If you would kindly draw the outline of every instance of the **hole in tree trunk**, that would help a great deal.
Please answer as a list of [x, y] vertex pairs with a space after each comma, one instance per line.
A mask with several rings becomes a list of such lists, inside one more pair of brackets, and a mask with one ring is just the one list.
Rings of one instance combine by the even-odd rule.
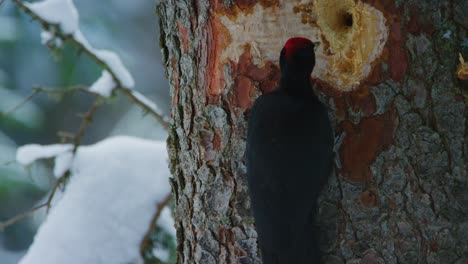
[[343, 22], [346, 27], [352, 27], [353, 25], [353, 17], [352, 13], [346, 12], [343, 16]]

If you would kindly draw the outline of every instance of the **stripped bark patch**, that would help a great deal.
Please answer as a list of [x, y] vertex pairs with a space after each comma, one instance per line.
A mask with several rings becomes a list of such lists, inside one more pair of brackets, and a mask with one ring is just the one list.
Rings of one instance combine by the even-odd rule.
[[240, 57], [238, 63], [231, 63], [231, 75], [234, 79], [234, 83], [232, 89], [234, 99], [231, 100], [235, 105], [244, 109], [249, 109], [253, 104], [254, 99], [253, 96], [256, 86], [264, 93], [272, 92], [279, 82], [280, 74], [279, 67], [271, 62], [267, 62], [261, 67], [253, 63], [253, 58], [250, 46], [246, 46], [244, 52]]
[[347, 135], [343, 141], [341, 149], [341, 159], [343, 163], [343, 167], [342, 171], [345, 178], [353, 182], [368, 183], [372, 177], [371, 172], [369, 167], [378, 155], [393, 142], [393, 138], [396, 120], [394, 111], [390, 111], [384, 114], [363, 119], [357, 126], [345, 119], [342, 126]]
[[407, 70], [408, 66], [408, 58], [404, 46], [402, 39], [401, 25], [399, 21], [397, 21], [392, 24], [390, 31], [390, 48], [391, 52], [389, 54], [389, 62], [388, 60], [390, 71], [391, 77], [393, 80], [398, 82], [402, 80]]
[[216, 16], [212, 16], [207, 30], [208, 37], [206, 45], [206, 52], [207, 56], [203, 59], [206, 59], [207, 70], [204, 74], [200, 74], [200, 76], [207, 76], [201, 80], [209, 80], [209, 83], [207, 87], [207, 93], [209, 97], [217, 98], [221, 93], [225, 83], [224, 78], [222, 75], [223, 71], [222, 70], [221, 55], [222, 51], [226, 49], [231, 38], [229, 33], [223, 25]]
[[235, 105], [244, 109], [250, 108], [252, 104], [251, 100], [251, 96], [253, 92], [254, 86], [254, 85], [250, 79], [246, 77], [241, 75], [241, 76], [236, 77], [234, 87], [235, 96], [236, 100], [235, 101]]
[[[377, 9], [368, 4], [351, 0], [346, 0], [347, 5], [341, 5], [339, 0], [329, 1], [322, 0], [308, 1], [301, 0], [291, 1], [237, 1], [230, 9], [217, 2], [214, 8], [218, 20], [211, 23], [213, 35], [222, 32], [226, 35], [221, 43], [223, 47], [210, 58], [216, 60], [209, 73], [214, 73], [209, 95], [219, 95], [223, 87], [222, 77], [219, 72], [227, 62], [238, 63], [246, 45], [250, 46], [253, 63], [259, 67], [263, 67], [266, 63], [273, 63], [277, 65], [280, 50], [288, 38], [299, 36], [305, 37], [317, 42], [329, 43], [326, 45], [320, 45], [316, 52], [317, 63], [312, 76], [317, 79], [323, 80], [336, 90], [343, 91], [348, 91], [358, 87], [363, 80], [370, 74], [374, 62], [380, 57], [388, 35], [385, 16]], [[344, 7], [340, 9], [334, 8], [326, 9], [330, 4]], [[215, 48], [221, 48], [218, 44]]]
[[374, 96], [371, 95], [370, 90], [370, 89], [366, 87], [366, 88], [355, 91], [349, 94], [351, 106], [354, 111], [361, 111], [362, 113], [365, 117], [370, 116], [376, 112], [376, 104]]

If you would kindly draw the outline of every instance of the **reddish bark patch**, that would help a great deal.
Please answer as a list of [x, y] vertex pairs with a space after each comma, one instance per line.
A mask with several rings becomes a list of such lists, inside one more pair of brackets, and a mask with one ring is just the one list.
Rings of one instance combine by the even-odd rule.
[[380, 61], [376, 64], [376, 65], [372, 67], [372, 71], [371, 72], [367, 78], [364, 83], [367, 86], [373, 86], [381, 83], [383, 78], [382, 75], [382, 67]]
[[383, 10], [391, 14], [398, 14], [399, 12], [399, 10], [397, 6], [396, 5], [395, 0], [379, 0], [375, 1], [378, 3], [380, 2], [383, 6]]
[[[389, 64], [389, 68], [390, 76], [382, 72], [382, 68], [372, 72], [366, 81], [371, 82], [367, 85], [375, 85], [381, 82], [380, 81], [389, 77], [395, 81], [400, 82], [405, 75], [408, 68], [408, 58], [404, 44], [405, 36], [400, 19], [402, 11], [397, 7], [394, 0], [368, 0], [363, 2], [365, 2], [370, 4], [381, 11], [385, 16], [387, 20], [387, 24], [389, 27], [389, 33], [388, 40], [381, 57], [385, 61]], [[416, 18], [421, 16], [412, 16]]]
[[209, 80], [207, 87], [208, 102], [214, 102], [220, 95], [225, 82], [223, 75], [223, 65], [220, 60], [221, 54], [231, 40], [230, 34], [216, 16], [211, 16], [211, 20], [207, 27], [207, 37], [202, 41], [206, 42], [206, 50], [200, 55], [202, 56], [201, 60], [205, 62], [207, 66], [205, 72], [199, 74], [203, 76], [202, 84], [204, 80]]
[[408, 23], [407, 24], [407, 30], [409, 33], [418, 34], [422, 31], [417, 19], [416, 16], [411, 16], [411, 17]]
[[258, 0], [259, 3], [265, 8], [277, 6], [280, 6], [281, 5], [279, 1], [280, 0]]
[[439, 251], [439, 246], [437, 241], [433, 240], [432, 239], [429, 243], [429, 247], [432, 252], [436, 252]]
[[215, 151], [219, 151], [221, 148], [221, 136], [218, 130], [215, 130], [215, 132], [212, 144]]
[[260, 89], [263, 93], [267, 93], [271, 92], [277, 88], [280, 78], [280, 71], [279, 67], [272, 62], [267, 62], [263, 68], [268, 74], [267, 78], [265, 79], [260, 80]]
[[372, 175], [369, 167], [379, 153], [392, 143], [396, 121], [395, 118], [395, 111], [393, 110], [384, 114], [364, 119], [357, 125], [354, 124], [347, 120], [343, 121], [342, 129], [346, 132], [346, 136], [343, 141], [341, 149], [341, 159], [343, 163], [343, 173], [346, 178], [354, 182], [366, 183], [371, 179]]
[[400, 43], [402, 42], [402, 38], [401, 25], [400, 21], [396, 21], [390, 25], [390, 33], [389, 37], [390, 41]]
[[416, 9], [417, 8], [412, 8], [410, 17], [410, 19], [407, 24], [406, 28], [407, 32], [418, 35], [423, 32], [429, 35], [430, 37], [435, 32], [435, 28], [433, 23], [423, 16], [420, 15], [420, 10]]
[[185, 53], [187, 53], [189, 49], [189, 45], [188, 32], [187, 28], [183, 26], [181, 22], [179, 21], [177, 21], [178, 30], [179, 30], [181, 36], [183, 49]]
[[404, 37], [401, 30], [401, 25], [400, 21], [394, 21], [390, 29], [390, 33], [389, 37], [390, 41], [389, 46], [389, 55], [388, 62], [390, 71], [390, 75], [393, 80], [399, 82], [403, 79], [408, 68], [408, 58], [405, 50], [403, 41]]
[[406, 54], [403, 49], [403, 39], [401, 29], [401, 25], [400, 21], [394, 21], [391, 25], [390, 29], [390, 33], [389, 37], [390, 41], [389, 63], [390, 71], [391, 78], [396, 81], [401, 81], [406, 71], [408, 64]]
[[396, 6], [395, 1], [396, 0], [361, 0], [361, 1], [370, 5], [373, 6], [378, 9], [387, 16], [396, 14], [399, 12], [399, 8]]
[[236, 0], [235, 3], [244, 13], [247, 9], [248, 10], [251, 12], [253, 11], [253, 7], [257, 4], [259, 4], [264, 8], [276, 6], [279, 6], [280, 4], [281, 3], [277, 0]]
[[379, 196], [377, 192], [373, 190], [368, 190], [363, 192], [359, 195], [359, 199], [362, 205], [369, 208], [372, 207], [378, 207], [380, 204], [380, 200]]
[[241, 75], [236, 77], [233, 90], [234, 89], [236, 101], [236, 106], [246, 109], [251, 107], [251, 97], [254, 87], [254, 86], [251, 80], [247, 77]]
[[[178, 71], [174, 70], [172, 75], [174, 82], [174, 94], [172, 98], [172, 105], [175, 106], [178, 104], [178, 96], [180, 88], [179, 75]], [[173, 69], [177, 69], [176, 64], [175, 66], [176, 62], [175, 57], [173, 57], [171, 61], [171, 68]]]
[[261, 68], [253, 63], [252, 56], [250, 52], [250, 46], [245, 46], [244, 53], [240, 56], [239, 61], [235, 67], [233, 67], [233, 74], [246, 76], [254, 81], [259, 83], [260, 88], [264, 94], [271, 91], [277, 86], [280, 79], [280, 71], [279, 67], [272, 62], [268, 60]]
[[278, 84], [280, 77], [280, 72], [279, 67], [272, 62], [267, 62], [261, 67], [253, 63], [253, 58], [250, 52], [250, 47], [246, 46], [243, 53], [240, 57], [237, 63], [231, 61], [231, 74], [235, 79], [232, 89], [234, 96], [233, 102], [235, 105], [244, 109], [249, 109], [252, 105], [252, 98], [256, 86], [264, 93], [268, 93], [275, 89]]
[[376, 112], [376, 104], [375, 99], [371, 92], [370, 93], [370, 88], [366, 86], [359, 89], [351, 92], [333, 96], [334, 103], [335, 109], [334, 109], [336, 120], [339, 122], [344, 120], [348, 117], [347, 113], [350, 107], [354, 112], [359, 112], [359, 110], [364, 118], [370, 116]]
[[252, 58], [253, 58], [250, 52], [250, 47], [246, 46], [243, 53], [239, 58], [239, 60], [237, 64], [233, 69], [233, 74], [236, 74], [246, 76], [256, 81], [260, 81], [265, 79], [267, 78], [269, 74], [268, 72], [261, 69], [255, 65], [253, 63]]
[[257, 0], [236, 0], [235, 3], [238, 7], [242, 9], [251, 8], [257, 3]]
[[405, 51], [400, 45], [396, 45], [396, 47], [392, 49], [391, 53], [390, 54], [389, 62], [391, 77], [394, 81], [400, 82], [403, 78], [407, 70], [408, 66], [408, 59], [407, 55]]
[[347, 104], [346, 104], [344, 96], [338, 96], [340, 97], [335, 97], [333, 98], [335, 107], [335, 115], [336, 119], [338, 122], [342, 121], [346, 118], [347, 108]]
[[352, 109], [355, 111], [361, 111], [364, 115], [365, 116], [369, 116], [373, 114], [376, 110], [376, 104], [374, 96], [370, 93], [370, 89], [366, 87], [362, 89], [360, 89], [355, 91], [350, 94], [351, 104]]

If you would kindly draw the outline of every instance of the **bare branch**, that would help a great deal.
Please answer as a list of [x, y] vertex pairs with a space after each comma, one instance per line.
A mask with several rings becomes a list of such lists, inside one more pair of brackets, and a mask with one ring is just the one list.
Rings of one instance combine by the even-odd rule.
[[65, 88], [55, 88], [57, 89], [46, 88], [39, 86], [35, 86], [33, 89], [32, 93], [11, 109], [5, 112], [0, 112], [0, 116], [6, 116], [10, 115], [25, 105], [28, 101], [32, 100], [35, 96], [42, 92], [44, 93], [51, 94], [64, 94], [77, 92], [81, 92], [95, 96], [101, 96], [100, 94], [90, 91], [84, 86], [73, 86]]
[[64, 175], [57, 180], [45, 204], [47, 208], [46, 213], [48, 214], [51, 207], [52, 202], [58, 189], [67, 181], [70, 174], [67, 170]]
[[44, 207], [47, 206], [47, 202], [43, 204], [39, 205], [29, 210], [15, 216], [3, 222], [0, 222], [0, 232], [3, 232], [5, 228], [6, 228], [34, 214], [35, 212]]
[[[93, 120], [93, 116], [101, 104], [101, 97], [98, 97], [94, 102], [87, 112], [83, 115], [81, 124], [79, 129], [75, 136], [72, 137], [74, 143], [73, 154], [77, 153], [78, 148], [80, 145], [83, 137], [87, 129]], [[57, 181], [53, 188], [51, 193], [47, 201], [47, 214], [51, 207], [51, 204], [53, 199], [59, 187], [63, 185], [67, 181], [70, 176], [70, 172], [66, 171]], [[89, 92], [88, 90], [85, 91]]]
[[[73, 154], [75, 154], [79, 147], [81, 143], [82, 138], [86, 131], [92, 121], [92, 117], [97, 110], [101, 104], [99, 98], [94, 101], [94, 103], [85, 114], [83, 117], [82, 122], [78, 131], [73, 138], [74, 143]], [[47, 214], [51, 207], [52, 202], [58, 189], [68, 180], [70, 176], [70, 172], [66, 171], [61, 177], [59, 177], [52, 190], [50, 194], [46, 203], [47, 209]]]
[[47, 93], [48, 94], [64, 94], [71, 93], [80, 92], [88, 94], [95, 96], [101, 97], [101, 95], [97, 93], [90, 91], [86, 86], [78, 85], [79, 86], [74, 86], [63, 88], [47, 88], [40, 86], [34, 86], [34, 91]]
[[160, 215], [165, 206], [167, 206], [169, 202], [171, 197], [171, 193], [170, 192], [160, 204], [157, 204], [156, 211], [152, 218], [151, 223], [141, 243], [140, 244], [140, 252], [141, 256], [144, 256], [144, 252], [148, 247], [151, 241], [151, 234], [152, 232], [155, 228]]
[[67, 142], [67, 140], [73, 140], [76, 135], [70, 132], [64, 131], [58, 131], [57, 134], [57, 136], [61, 139], [60, 142], [63, 143]]
[[1, 164], [0, 165], [1, 166], [9, 166], [9, 165], [17, 163], [17, 161], [15, 160], [9, 160], [11, 161], [7, 161]]
[[141, 107], [141, 108], [149, 113], [154, 116], [161, 125], [167, 130], [169, 129], [170, 125], [165, 119], [164, 116], [158, 113], [151, 108], [132, 93], [130, 89], [120, 88], [119, 91], [128, 97], [135, 103]]
[[101, 104], [100, 100], [96, 99], [92, 106], [90, 108], [85, 114], [82, 119], [82, 122], [78, 131], [75, 137], [74, 138], [74, 144], [73, 153], [75, 154], [77, 150], [81, 143], [82, 137], [83, 137], [86, 130], [89, 126], [91, 124], [94, 113], [95, 113]]
[[[139, 98], [134, 95], [130, 89], [120, 87], [116, 89], [127, 97], [133, 102], [138, 105], [144, 110], [154, 116], [166, 130], [169, 129], [169, 123], [166, 121], [164, 116], [155, 111]], [[81, 92], [89, 94], [95, 96], [103, 98], [103, 96], [95, 92], [90, 91], [87, 87], [83, 86], [74, 86], [60, 89], [56, 89], [46, 88], [39, 86], [35, 86], [34, 89], [35, 93], [37, 91], [52, 94], [63, 94], [77, 92]]]
[[33, 97], [37, 95], [40, 91], [34, 90], [29, 96], [24, 99], [18, 104], [11, 109], [7, 111], [2, 113], [0, 111], [0, 116], [6, 116], [10, 115], [14, 112], [16, 111], [23, 106], [29, 101], [32, 100]]
[[46, 207], [47, 213], [48, 213], [51, 207], [51, 204], [56, 193], [56, 192], [63, 183], [66, 182], [67, 178], [68, 178], [69, 172], [66, 172], [66, 174], [58, 179], [55, 184], [45, 203], [39, 205], [29, 210], [15, 216], [3, 222], [0, 222], [0, 232], [4, 230], [6, 228], [26, 218], [31, 216], [37, 211], [42, 208]]

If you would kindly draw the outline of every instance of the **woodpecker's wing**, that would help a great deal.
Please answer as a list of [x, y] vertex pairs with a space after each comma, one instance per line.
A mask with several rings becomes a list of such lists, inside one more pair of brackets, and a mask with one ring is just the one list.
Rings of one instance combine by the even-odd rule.
[[322, 186], [332, 171], [333, 136], [326, 109], [315, 96], [301, 98], [289, 96], [281, 91], [275, 91], [256, 100], [255, 104], [250, 113], [248, 130], [246, 156], [251, 205], [254, 213], [258, 235], [262, 246], [272, 251], [291, 250], [301, 243], [307, 243], [307, 237], [304, 232], [315, 213], [316, 201]]

